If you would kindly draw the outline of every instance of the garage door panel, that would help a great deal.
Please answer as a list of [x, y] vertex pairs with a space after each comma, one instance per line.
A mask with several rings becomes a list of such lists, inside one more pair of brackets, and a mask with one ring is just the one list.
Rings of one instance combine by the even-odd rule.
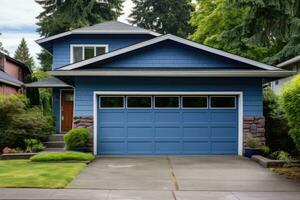
[[209, 122], [210, 120], [210, 115], [208, 111], [197, 111], [193, 112], [189, 111], [190, 112], [185, 111], [184, 110], [182, 114], [183, 118], [183, 123], [196, 123], [196, 124], [200, 122], [205, 123]]
[[126, 143], [124, 141], [120, 142], [119, 142], [113, 141], [115, 142], [102, 142], [98, 143], [98, 154], [120, 154], [120, 155], [125, 153], [126, 151]]
[[148, 123], [153, 121], [153, 115], [155, 115], [151, 112], [147, 112], [143, 111], [144, 112], [128, 112], [127, 117], [127, 122], [130, 123]]
[[101, 134], [100, 137], [103, 138], [126, 138], [127, 136], [126, 131], [124, 127], [122, 128], [123, 127], [118, 128], [120, 127], [114, 127], [108, 126], [110, 127], [100, 127], [99, 130]]
[[183, 145], [183, 150], [184, 154], [209, 154], [210, 150], [210, 143], [206, 141], [198, 141], [184, 142]]
[[162, 138], [170, 138], [172, 139], [177, 138], [179, 139], [182, 135], [182, 130], [181, 132], [180, 128], [176, 127], [162, 127], [158, 128], [155, 128], [155, 137], [159, 139]]
[[211, 130], [211, 137], [213, 138], [217, 137], [226, 138], [236, 138], [237, 136], [237, 128], [235, 127], [228, 127], [224, 126], [220, 126], [218, 127], [212, 127]]
[[155, 145], [155, 152], [157, 152], [157, 154], [181, 154], [182, 152], [182, 146], [181, 142], [156, 142]]
[[128, 142], [128, 153], [131, 154], [152, 154], [154, 151], [154, 147], [152, 142]]
[[222, 122], [229, 122], [229, 123], [237, 121], [237, 119], [236, 110], [230, 111], [224, 111], [218, 110], [220, 111], [212, 111], [211, 114], [211, 119], [209, 119], [213, 122], [217, 122], [215, 123]]
[[237, 151], [237, 143], [235, 142], [226, 142], [222, 141], [224, 142], [212, 142], [212, 146], [211, 144], [212, 149], [212, 153], [215, 154], [235, 154]]
[[183, 138], [203, 138], [208, 139], [210, 136], [210, 128], [208, 127], [184, 127], [183, 130]]
[[124, 111], [120, 112], [118, 112], [111, 110], [107, 110], [103, 111], [101, 110], [100, 114], [98, 116], [99, 119], [102, 119], [98, 122], [100, 122], [100, 124], [105, 123], [123, 123], [121, 122], [125, 123], [126, 117], [126, 113]]
[[159, 112], [155, 112], [155, 122], [157, 123], [161, 123], [165, 122], [170, 123], [180, 123], [181, 121], [181, 113], [177, 111], [174, 112], [168, 111], [161, 112], [163, 111]]
[[152, 127], [129, 127], [127, 130], [128, 134], [128, 138], [152, 138], [156, 135], [155, 134]]

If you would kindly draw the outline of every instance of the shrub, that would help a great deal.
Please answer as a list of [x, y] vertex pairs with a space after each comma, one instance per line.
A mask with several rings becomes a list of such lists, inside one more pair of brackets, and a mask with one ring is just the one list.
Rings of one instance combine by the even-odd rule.
[[25, 152], [39, 152], [45, 149], [44, 145], [39, 141], [35, 139], [25, 139], [24, 144], [25, 142], [26, 147]]
[[249, 148], [259, 148], [260, 146], [260, 144], [257, 138], [253, 137], [252, 135], [248, 135], [245, 142], [245, 146]]
[[0, 147], [1, 149], [7, 146], [13, 148], [20, 147], [25, 149], [25, 145], [24, 140], [29, 138], [33, 139], [44, 140], [54, 132], [53, 120], [52, 117], [48, 117], [44, 116], [40, 109], [36, 108], [28, 108], [28, 101], [25, 97], [21, 95], [17, 95], [7, 96], [0, 95]]
[[47, 162], [64, 161], [91, 161], [94, 159], [94, 155], [93, 155], [89, 153], [74, 152], [68, 151], [70, 152], [55, 152], [41, 153], [30, 158], [31, 161], [36, 162]]
[[267, 146], [264, 145], [260, 147], [260, 150], [263, 156], [269, 156], [271, 152], [270, 148]]
[[266, 145], [271, 149], [269, 150], [274, 151], [283, 150], [291, 153], [295, 152], [296, 148], [294, 143], [292, 139], [289, 135], [289, 128], [287, 120], [285, 115], [284, 110], [280, 104], [280, 100], [278, 96], [268, 87], [266, 88], [265, 88], [263, 93], [264, 99], [263, 106], [264, 104], [264, 115], [266, 120], [266, 124], [265, 128], [266, 130], [265, 134], [266, 140]]
[[292, 138], [298, 149], [299, 151], [300, 149], [300, 75], [298, 75], [289, 82], [291, 83], [287, 83], [284, 87], [282, 94], [282, 105], [285, 111], [288, 121], [290, 128], [289, 134], [290, 134]]
[[65, 133], [64, 140], [65, 142], [68, 150], [75, 150], [85, 148], [88, 141], [89, 136], [89, 132], [87, 128], [77, 128], [70, 130], [66, 135]]
[[284, 151], [276, 151], [272, 153], [272, 155], [271, 153], [269, 157], [273, 159], [278, 160], [290, 161], [291, 159], [290, 155], [288, 155], [290, 154]]

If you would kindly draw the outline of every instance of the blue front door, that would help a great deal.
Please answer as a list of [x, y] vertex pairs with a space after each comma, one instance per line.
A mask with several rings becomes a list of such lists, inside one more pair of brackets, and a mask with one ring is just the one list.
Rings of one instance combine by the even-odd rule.
[[233, 155], [238, 153], [238, 119], [237, 98], [233, 96], [146, 96], [142, 97], [122, 96], [104, 96], [99, 98], [99, 103], [97, 115], [97, 151], [98, 155], [215, 155]]

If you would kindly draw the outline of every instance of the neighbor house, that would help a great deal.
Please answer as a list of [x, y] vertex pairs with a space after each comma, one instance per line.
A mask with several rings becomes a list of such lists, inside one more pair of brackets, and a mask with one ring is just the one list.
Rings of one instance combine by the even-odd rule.
[[279, 67], [283, 69], [290, 70], [295, 72], [295, 74], [291, 75], [292, 76], [282, 78], [274, 81], [270, 83], [271, 88], [276, 94], [280, 94], [281, 91], [283, 86], [286, 82], [288, 82], [293, 78], [300, 73], [300, 56], [298, 56], [277, 65], [277, 67]]
[[53, 110], [57, 120], [56, 128], [59, 133], [64, 133], [72, 128], [79, 127], [86, 127], [90, 129], [94, 143], [94, 153], [98, 155], [209, 155], [213, 154], [222, 155], [241, 155], [243, 151], [243, 142], [246, 134], [252, 134], [264, 143], [265, 122], [263, 114], [263, 108], [262, 85], [279, 78], [290, 76], [293, 72], [261, 63], [202, 45], [170, 34], [162, 35], [148, 30], [114, 21], [93, 25], [38, 40], [38, 44], [53, 55], [52, 78], [31, 84], [27, 87], [53, 87]]
[[9, 56], [4, 53], [0, 52], [0, 94], [9, 95], [10, 95], [23, 92], [24, 81], [25, 77], [31, 73], [31, 71], [26, 65], [19, 61]]

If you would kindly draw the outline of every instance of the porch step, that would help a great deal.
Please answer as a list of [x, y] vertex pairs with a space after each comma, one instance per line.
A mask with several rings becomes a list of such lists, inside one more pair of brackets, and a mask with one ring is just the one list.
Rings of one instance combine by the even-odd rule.
[[64, 134], [54, 134], [49, 137], [49, 141], [64, 141], [63, 136], [64, 138]]
[[63, 148], [45, 148], [43, 152], [62, 152], [66, 150]]
[[44, 142], [44, 144], [46, 147], [47, 148], [64, 148], [65, 144], [64, 141], [47, 141], [49, 142]]

